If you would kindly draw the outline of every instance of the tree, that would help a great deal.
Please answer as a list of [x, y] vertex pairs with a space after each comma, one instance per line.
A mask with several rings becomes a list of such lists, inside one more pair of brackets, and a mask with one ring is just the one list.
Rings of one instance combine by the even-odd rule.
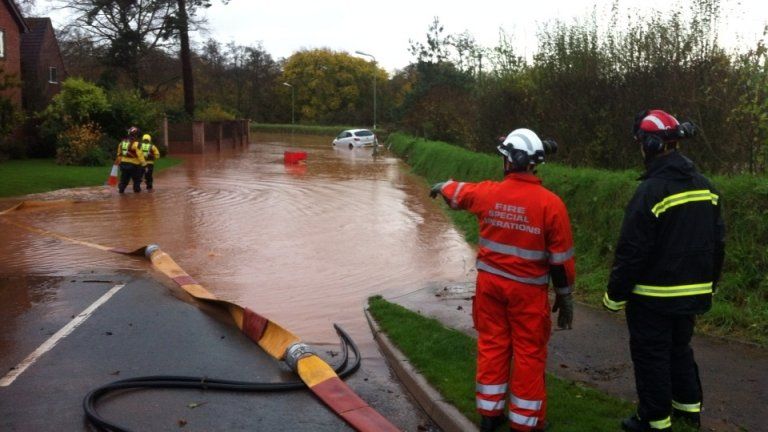
[[145, 63], [147, 53], [166, 45], [169, 35], [173, 32], [172, 21], [167, 18], [175, 12], [175, 0], [68, 0], [62, 3], [74, 12], [72, 21], [68, 26], [79, 28], [88, 35], [95, 46], [104, 46], [106, 51], [101, 59], [108, 65], [125, 72], [134, 88], [143, 92], [143, 72], [149, 69], [149, 65]]
[[[372, 73], [377, 73], [377, 79], [384, 83], [388, 78], [387, 73], [377, 67], [373, 70], [372, 63], [344, 52], [336, 52], [329, 49], [315, 49], [296, 52], [286, 60], [282, 80], [293, 85], [295, 90], [295, 103], [298, 117], [309, 122], [329, 124], [341, 124], [348, 123], [367, 124], [372, 117], [372, 104], [370, 100], [372, 92]], [[366, 110], [370, 107], [371, 111]]]

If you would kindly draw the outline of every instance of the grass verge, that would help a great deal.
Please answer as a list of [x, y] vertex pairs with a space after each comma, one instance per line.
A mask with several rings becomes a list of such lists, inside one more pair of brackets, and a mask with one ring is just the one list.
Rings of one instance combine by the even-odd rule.
[[[456, 330], [445, 327], [437, 320], [425, 317], [376, 296], [369, 299], [369, 310], [387, 336], [403, 353], [413, 365], [444, 398], [473, 422], [479, 423], [479, 416], [475, 410], [475, 374], [476, 340]], [[577, 383], [563, 380], [547, 374], [548, 419], [552, 424], [551, 431], [586, 432], [618, 430], [621, 419], [633, 412], [633, 405]], [[674, 432], [693, 431], [683, 425], [676, 425], [672, 428]]]
[[[13, 160], [0, 163], [0, 176], [3, 180], [0, 184], [0, 197], [16, 196], [67, 188], [102, 185], [107, 181], [112, 165], [90, 167], [57, 165], [53, 159], [26, 159], [24, 160]], [[156, 162], [156, 172], [181, 163], [179, 158], [168, 157], [160, 159]]]
[[[312, 125], [270, 124], [256, 123], [251, 123], [251, 131], [279, 133], [293, 133], [313, 135], [330, 136], [336, 137], [342, 131], [347, 129], [370, 128], [369, 126], [348, 126], [340, 125], [334, 126]], [[386, 133], [383, 129], [377, 127], [376, 132], [377, 136], [380, 137], [380, 142], [384, 142], [382, 138]]]
[[[768, 222], [768, 178], [748, 175], [712, 177], [712, 181], [720, 191], [726, 230], [726, 258], [723, 276], [711, 311], [697, 320], [699, 329], [713, 335], [731, 337], [768, 346]], [[555, 163], [548, 163], [540, 167], [539, 174], [545, 186], [559, 195], [566, 204], [571, 218], [575, 242], [578, 279], [576, 295], [583, 301], [598, 306], [606, 286], [625, 206], [638, 184], [639, 171], [613, 171], [563, 166]], [[389, 148], [406, 161], [415, 173], [424, 177], [431, 183], [451, 178], [464, 181], [497, 180], [502, 178], [500, 156], [476, 153], [450, 144], [420, 139], [400, 133], [392, 133], [388, 139]], [[449, 211], [449, 215], [471, 244], [477, 243], [477, 223], [474, 216], [466, 212]]]

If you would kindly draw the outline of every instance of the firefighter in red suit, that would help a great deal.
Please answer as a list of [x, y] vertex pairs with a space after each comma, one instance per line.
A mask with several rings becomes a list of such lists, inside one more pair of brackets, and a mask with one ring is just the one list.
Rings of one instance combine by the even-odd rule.
[[[478, 218], [479, 230], [476, 294], [473, 301], [473, 321], [478, 334], [478, 354], [476, 380], [476, 400], [478, 412], [482, 415], [480, 431], [492, 431], [508, 420], [512, 431], [544, 431], [546, 424], [545, 368], [551, 325], [548, 291], [550, 279], [555, 289], [556, 299], [552, 311], [559, 311], [557, 325], [562, 328], [571, 328], [573, 313], [572, 289], [575, 277], [574, 252], [570, 222], [565, 205], [559, 197], [541, 185], [541, 181], [535, 174], [535, 166], [544, 161], [545, 154], [554, 153], [557, 145], [552, 141], [542, 142], [532, 130], [518, 128], [508, 135], [498, 149], [503, 156], [505, 177], [502, 181], [488, 181], [469, 183], [451, 180], [434, 185], [430, 193], [433, 198], [440, 193], [452, 209], [468, 210]], [[504, 418], [504, 408], [508, 403], [508, 417]]]

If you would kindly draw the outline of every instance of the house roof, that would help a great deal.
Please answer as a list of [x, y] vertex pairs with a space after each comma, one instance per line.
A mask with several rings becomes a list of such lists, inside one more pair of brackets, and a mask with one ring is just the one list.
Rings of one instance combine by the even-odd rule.
[[16, 4], [13, 0], [2, 0], [6, 5], [7, 8], [18, 25], [21, 33], [26, 33], [29, 29], [26, 22], [22, 15], [20, 10]]
[[21, 38], [21, 50], [22, 62], [29, 64], [35, 64], [37, 63], [47, 30], [52, 26], [50, 18], [26, 18], [29, 30], [28, 32], [23, 34]]

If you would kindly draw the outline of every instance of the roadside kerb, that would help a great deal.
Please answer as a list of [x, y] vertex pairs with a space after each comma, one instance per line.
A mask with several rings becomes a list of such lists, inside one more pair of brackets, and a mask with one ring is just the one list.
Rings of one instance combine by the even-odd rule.
[[413, 366], [404, 354], [400, 352], [382, 331], [367, 309], [364, 310], [365, 314], [374, 337], [388, 363], [395, 373], [428, 416], [445, 432], [457, 432], [478, 431], [477, 427], [451, 404], [444, 401], [442, 395], [434, 389], [426, 380]]

